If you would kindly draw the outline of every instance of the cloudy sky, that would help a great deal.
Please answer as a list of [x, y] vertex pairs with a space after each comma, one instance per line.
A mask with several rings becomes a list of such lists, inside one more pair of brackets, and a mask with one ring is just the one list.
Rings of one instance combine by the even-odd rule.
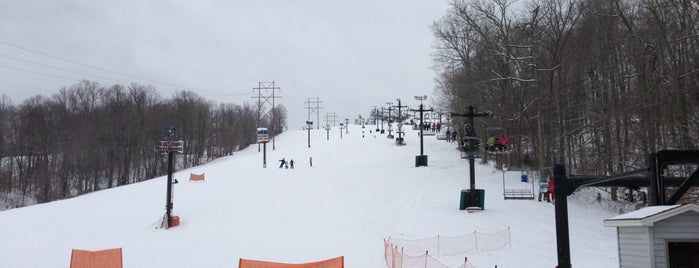
[[35, 95], [52, 96], [62, 87], [72, 85], [83, 79], [96, 81], [105, 86], [135, 82], [155, 86], [162, 97], [170, 97], [177, 90], [188, 89], [211, 101], [236, 103], [253, 102], [253, 89], [260, 82], [274, 81], [280, 89], [278, 102], [288, 108], [290, 129], [302, 126], [307, 118], [304, 102], [311, 98], [322, 100], [321, 119], [328, 113], [335, 113], [340, 118], [354, 118], [361, 114], [366, 115], [373, 106], [381, 106], [400, 97], [407, 105], [416, 105], [415, 95], [433, 95], [435, 73], [430, 67], [434, 41], [429, 26], [446, 13], [448, 0], [362, 0], [342, 1], [320, 0], [262, 0], [258, 1], [224, 0], [187, 1], [183, 0], [163, 1], [126, 0], [116, 1], [72, 0], [0, 0], [0, 93], [8, 96], [16, 105]]

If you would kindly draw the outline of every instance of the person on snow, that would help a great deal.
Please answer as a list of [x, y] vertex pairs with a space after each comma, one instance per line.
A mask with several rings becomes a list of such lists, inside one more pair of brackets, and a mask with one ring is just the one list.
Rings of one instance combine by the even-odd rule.
[[547, 201], [551, 202], [555, 202], [554, 193], [554, 179], [552, 178], [550, 178], [548, 182], [548, 197]]
[[546, 178], [544, 178], [540, 180], [539, 185], [540, 189], [539, 190], [538, 201], [541, 202], [543, 198], [544, 200], [545, 201], [549, 201], [548, 196], [548, 183]]
[[280, 165], [279, 167], [280, 169], [284, 167], [286, 165], [286, 161], [283, 157], [283, 159], [279, 160], [280, 161]]
[[290, 168], [293, 169], [294, 169], [294, 161], [292, 158], [289, 162]]

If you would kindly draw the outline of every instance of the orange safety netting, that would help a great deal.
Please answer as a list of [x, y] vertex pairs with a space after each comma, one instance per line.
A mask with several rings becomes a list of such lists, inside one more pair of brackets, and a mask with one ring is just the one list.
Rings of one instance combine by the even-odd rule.
[[122, 268], [122, 248], [115, 248], [113, 249], [109, 249], [96, 251], [92, 251], [75, 249], [72, 250], [70, 268]]
[[[430, 238], [409, 240], [403, 239], [394, 239], [390, 238], [384, 241], [384, 245], [385, 251], [384, 255], [387, 267], [392, 268], [410, 268], [414, 267], [427, 268], [446, 268], [446, 266], [434, 258], [430, 254], [437, 256], [450, 256], [464, 254], [473, 250], [486, 251], [498, 250], [506, 247], [511, 244], [510, 230], [508, 228], [501, 231], [493, 233], [479, 233], [474, 231], [473, 233], [455, 237], [450, 237], [438, 236]], [[474, 266], [470, 262], [466, 261], [458, 268], [471, 268]]]
[[204, 181], [205, 179], [204, 173], [200, 174], [200, 175], [192, 173], [190, 173], [190, 181]]
[[334, 258], [330, 259], [316, 262], [299, 264], [295, 264], [279, 263], [263, 261], [254, 260], [240, 259], [239, 264], [239, 268], [344, 268], [344, 256]]

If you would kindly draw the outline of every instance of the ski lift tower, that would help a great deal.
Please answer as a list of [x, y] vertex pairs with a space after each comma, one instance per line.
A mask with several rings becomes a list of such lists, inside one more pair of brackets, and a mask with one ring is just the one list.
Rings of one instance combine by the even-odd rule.
[[174, 227], [179, 225], [179, 217], [171, 215], [173, 207], [173, 184], [177, 183], [177, 179], [173, 181], [174, 157], [174, 153], [183, 153], [183, 141], [176, 141], [176, 128], [174, 124], [166, 124], [163, 130], [163, 137], [156, 149], [157, 152], [168, 156], [167, 177], [166, 204], [166, 211], [161, 227], [167, 229], [170, 227]]
[[426, 95], [423, 96], [416, 96], [414, 97], [415, 99], [420, 101], [420, 105], [418, 110], [411, 110], [414, 111], [419, 111], [420, 113], [420, 155], [415, 157], [417, 158], [416, 159], [415, 163], [416, 167], [423, 166], [427, 166], [427, 155], [424, 155], [424, 151], [423, 138], [424, 135], [423, 130], [423, 112], [428, 111], [432, 111], [432, 109], [426, 110], [428, 109], [424, 109], [423, 102], [423, 101], [427, 99]]
[[[461, 201], [460, 209], [466, 209], [470, 207], [478, 207], [481, 211], [483, 208], [484, 197], [480, 195], [484, 195], [484, 189], [475, 189], [475, 155], [473, 154], [468, 155], [469, 163], [470, 186], [468, 190], [462, 190]], [[461, 114], [457, 113], [451, 113], [452, 118], [453, 116], [461, 117], [465, 117], [469, 118], [469, 122], [473, 132], [475, 132], [474, 117], [481, 117], [492, 116], [492, 112], [488, 112], [476, 113], [473, 106], [469, 106], [468, 109], [469, 109], [468, 113]], [[468, 147], [473, 149], [475, 140], [473, 139], [469, 139]], [[475, 195], [478, 194], [478, 197]]]

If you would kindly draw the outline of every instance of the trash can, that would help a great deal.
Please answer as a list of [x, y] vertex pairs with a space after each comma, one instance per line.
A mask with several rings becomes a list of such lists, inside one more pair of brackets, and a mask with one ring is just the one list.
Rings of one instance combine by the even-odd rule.
[[478, 203], [480, 208], [484, 210], [484, 193], [485, 193], [484, 189], [475, 189], [477, 196], [477, 205]]
[[469, 194], [470, 190], [466, 189], [465, 189], [461, 191], [460, 200], [459, 210], [465, 210], [468, 206], [468, 202]]
[[428, 160], [427, 155], [417, 155], [415, 159], [415, 166], [417, 167], [424, 166], [428, 166]]
[[473, 194], [475, 195], [475, 199], [473, 204], [469, 204], [469, 198], [471, 197], [471, 193], [470, 189], [465, 189], [461, 191], [460, 206], [460, 210], [464, 210], [469, 207], [474, 206], [481, 207], [479, 208], [484, 209], [484, 189], [474, 189], [475, 191]]

